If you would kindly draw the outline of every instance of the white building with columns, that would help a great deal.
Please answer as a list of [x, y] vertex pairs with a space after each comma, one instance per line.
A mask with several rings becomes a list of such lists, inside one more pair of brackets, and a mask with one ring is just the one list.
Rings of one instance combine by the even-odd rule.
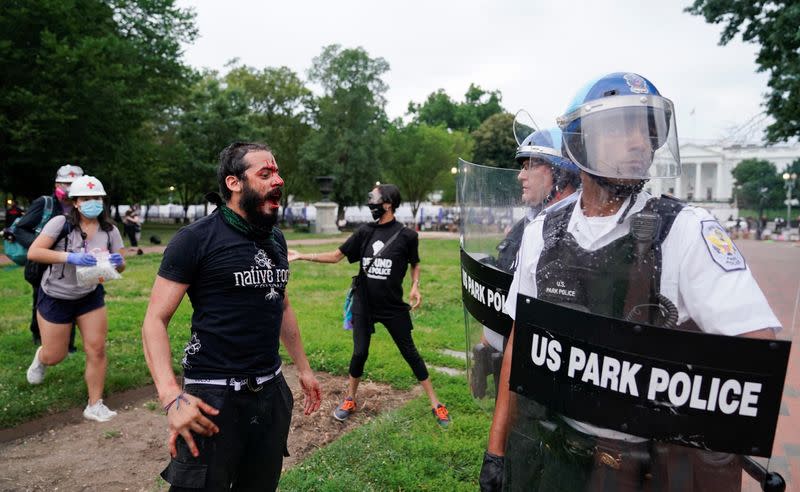
[[749, 145], [701, 145], [689, 143], [680, 146], [681, 176], [671, 179], [652, 179], [645, 188], [653, 194], [667, 193], [711, 210], [720, 220], [732, 215], [736, 217], [738, 212], [734, 203], [734, 179], [731, 172], [741, 161], [748, 159], [760, 159], [772, 162], [780, 173], [794, 161], [800, 158], [800, 144], [767, 146]]

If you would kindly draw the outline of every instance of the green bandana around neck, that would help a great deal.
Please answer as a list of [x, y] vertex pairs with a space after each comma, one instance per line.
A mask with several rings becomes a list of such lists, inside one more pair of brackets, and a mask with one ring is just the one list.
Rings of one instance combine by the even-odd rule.
[[230, 208], [222, 203], [219, 207], [224, 221], [230, 226], [241, 233], [250, 238], [258, 240], [262, 240], [273, 239], [272, 228], [265, 230], [262, 228], [255, 227]]

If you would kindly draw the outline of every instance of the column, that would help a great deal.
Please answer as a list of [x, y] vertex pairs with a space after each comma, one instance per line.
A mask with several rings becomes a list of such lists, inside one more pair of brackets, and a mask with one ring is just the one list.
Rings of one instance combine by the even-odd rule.
[[701, 183], [702, 163], [698, 162], [695, 166], [695, 172], [694, 201], [700, 201], [704, 200], [705, 196], [704, 197], [703, 191], [701, 187]]
[[717, 200], [721, 200], [728, 194], [723, 191], [723, 181], [722, 177], [723, 171], [723, 166], [721, 161], [716, 164], [716, 171], [715, 188], [713, 194], [713, 199]]

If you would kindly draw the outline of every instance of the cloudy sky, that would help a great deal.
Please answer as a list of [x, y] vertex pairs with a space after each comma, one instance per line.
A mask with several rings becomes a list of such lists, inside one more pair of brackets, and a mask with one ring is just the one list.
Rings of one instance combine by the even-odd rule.
[[[335, 1], [179, 0], [180, 5], [195, 8], [200, 37], [184, 50], [188, 64], [221, 70], [232, 57], [257, 68], [286, 65], [305, 78], [312, 59], [325, 45], [337, 43], [345, 47], [362, 47], [373, 57], [383, 57], [392, 67], [384, 79], [389, 84], [387, 112], [391, 118], [405, 115], [409, 101], [421, 102], [432, 92], [440, 88], [459, 101], [471, 82], [502, 93], [504, 108], [513, 113], [522, 108], [529, 110], [541, 126], [552, 126], [579, 87], [596, 76], [616, 71], [634, 71], [650, 79], [676, 106], [679, 138], [711, 142], [730, 135], [732, 128], [748, 127], [748, 122], [763, 120], [761, 103], [768, 76], [755, 70], [756, 46], [737, 40], [724, 47], [717, 46], [721, 27], [705, 23], [704, 19], [682, 12], [691, 0], [608, 0], [604, 1], [552, 0], [439, 0], [390, 2], [343, 0]], [[762, 137], [756, 131], [750, 140]]]

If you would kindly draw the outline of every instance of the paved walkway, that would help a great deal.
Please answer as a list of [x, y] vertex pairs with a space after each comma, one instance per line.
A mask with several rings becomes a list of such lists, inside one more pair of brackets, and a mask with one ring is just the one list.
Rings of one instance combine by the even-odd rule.
[[[737, 245], [745, 257], [758, 283], [785, 329], [779, 338], [793, 337], [793, 344], [784, 389], [783, 398], [770, 468], [782, 475], [787, 482], [787, 491], [800, 492], [800, 320], [796, 312], [800, 282], [800, 245], [797, 243], [738, 240]], [[761, 489], [747, 484], [746, 491], [755, 491]]]

